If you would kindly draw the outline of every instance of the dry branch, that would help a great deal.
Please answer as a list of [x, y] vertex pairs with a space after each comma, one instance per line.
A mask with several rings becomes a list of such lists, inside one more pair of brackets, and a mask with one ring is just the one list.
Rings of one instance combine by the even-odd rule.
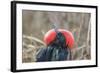
[[36, 41], [37, 42], [43, 44], [41, 45], [45, 45], [45, 43], [39, 39], [35, 37], [31, 36], [29, 36], [23, 35], [23, 38], [27, 38], [27, 39]]
[[87, 38], [87, 42], [86, 42], [88, 45], [89, 41], [90, 33], [89, 35], [91, 28], [91, 17], [89, 22], [88, 29]]
[[82, 17], [82, 21], [79, 28], [79, 35], [78, 33], [77, 42], [76, 40], [77, 44], [79, 41], [82, 28], [84, 19], [84, 14], [82, 14], [81, 19]]

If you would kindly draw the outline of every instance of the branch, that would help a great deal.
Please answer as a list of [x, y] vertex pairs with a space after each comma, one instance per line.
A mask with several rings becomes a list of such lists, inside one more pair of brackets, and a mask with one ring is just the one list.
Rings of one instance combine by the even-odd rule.
[[80, 35], [82, 28], [83, 22], [84, 18], [83, 20], [84, 16], [84, 14], [82, 14], [82, 21], [80, 25], [78, 37], [76, 42], [78, 43], [79, 41]]
[[31, 36], [23, 35], [23, 38], [26, 38], [30, 40], [33, 40], [42, 44], [45, 45], [45, 43], [41, 40], [35, 37]]
[[89, 43], [89, 39], [90, 35], [89, 35], [91, 28], [91, 19], [90, 17], [88, 28], [87, 39], [87, 43], [86, 41], [87, 45]]

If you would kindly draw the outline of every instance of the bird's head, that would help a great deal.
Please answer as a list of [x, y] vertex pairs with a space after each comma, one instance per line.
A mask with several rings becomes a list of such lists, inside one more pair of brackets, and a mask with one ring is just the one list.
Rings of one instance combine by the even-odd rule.
[[55, 30], [56, 29], [52, 29], [50, 30], [46, 33], [44, 37], [44, 43], [45, 41], [46, 45], [49, 45], [53, 43], [54, 44], [59, 46], [62, 45], [60, 46], [65, 46], [71, 49], [73, 48], [74, 44], [74, 38], [71, 32], [67, 30], [63, 29], [59, 29]]

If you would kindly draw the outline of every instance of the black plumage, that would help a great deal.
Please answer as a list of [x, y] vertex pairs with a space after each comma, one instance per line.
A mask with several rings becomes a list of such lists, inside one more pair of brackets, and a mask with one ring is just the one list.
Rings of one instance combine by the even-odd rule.
[[64, 36], [61, 32], [56, 31], [57, 35], [56, 33], [56, 37], [54, 41], [53, 41], [45, 48], [40, 49], [36, 56], [36, 60], [37, 62], [50, 61], [62, 61], [67, 60], [69, 52], [68, 54], [68, 46], [66, 46], [66, 41], [64, 40], [66, 40]]

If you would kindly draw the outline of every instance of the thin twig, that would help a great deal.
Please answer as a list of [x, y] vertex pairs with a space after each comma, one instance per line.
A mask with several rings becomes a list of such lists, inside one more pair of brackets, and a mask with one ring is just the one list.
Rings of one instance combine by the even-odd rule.
[[43, 46], [37, 46], [33, 45], [23, 44], [23, 46], [26, 46], [28, 48], [32, 48], [37, 49], [35, 48], [45, 47]]
[[73, 49], [74, 50], [79, 50], [87, 46], [85, 44], [81, 46]]
[[84, 19], [83, 18], [84, 18], [84, 14], [82, 14], [82, 20], [81, 24], [80, 25], [78, 37], [76, 42], [78, 43], [79, 41], [80, 36], [81, 32]]
[[88, 45], [89, 41], [90, 33], [89, 35], [91, 28], [90, 30], [91, 24], [91, 19], [90, 17], [88, 28], [87, 38], [87, 42], [86, 42]]
[[42, 44], [45, 45], [45, 43], [39, 39], [35, 37], [31, 36], [23, 35], [23, 38], [27, 38], [28, 39], [33, 40]]

